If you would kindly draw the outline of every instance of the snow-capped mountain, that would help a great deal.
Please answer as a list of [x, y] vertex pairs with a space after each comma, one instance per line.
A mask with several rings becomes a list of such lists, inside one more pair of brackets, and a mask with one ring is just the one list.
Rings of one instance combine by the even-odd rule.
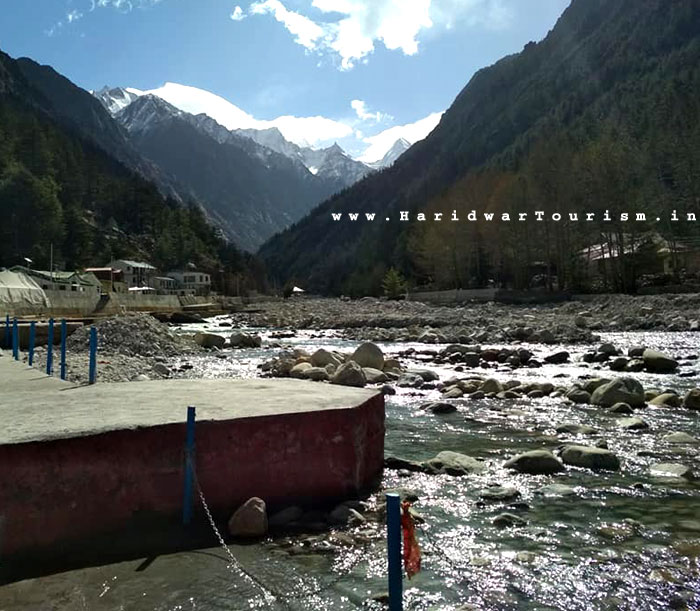
[[[229, 126], [261, 123], [223, 98], [196, 88], [166, 82], [163, 87], [148, 91], [142, 91], [131, 88], [105, 88], [94, 94], [114, 117], [120, 114], [120, 120], [128, 129], [131, 121], [143, 122], [148, 120], [147, 113], [155, 111], [155, 105], [150, 105], [146, 108], [139, 107], [139, 117], [132, 117], [123, 113], [128, 106], [141, 97], [158, 98], [171, 108], [180, 110], [188, 121], [220, 143], [229, 142], [232, 137], [243, 137], [305, 166], [313, 175], [331, 182], [335, 190], [340, 190], [353, 184], [374, 170], [385, 166], [381, 165], [371, 166], [349, 156], [337, 143], [324, 149], [303, 147], [286, 139], [277, 126], [258, 129], [253, 127], [233, 129]], [[193, 113], [189, 111], [205, 106], [213, 114]], [[261, 158], [266, 155], [257, 149], [255, 153]]]
[[405, 138], [399, 138], [387, 152], [381, 160], [367, 164], [370, 167], [377, 170], [389, 167], [404, 153], [412, 146]]
[[137, 103], [130, 103], [120, 108], [114, 115], [121, 124], [131, 133], [143, 132], [158, 123], [173, 117], [179, 117], [185, 114], [181, 111], [157, 96], [148, 94], [135, 97], [133, 101], [139, 100]]
[[144, 93], [140, 91], [132, 88], [120, 88], [122, 87], [110, 88], [106, 86], [98, 92], [90, 91], [105, 107], [112, 116], [129, 105], [137, 98]]
[[301, 153], [304, 164], [314, 175], [335, 181], [340, 188], [353, 184], [374, 170], [363, 163], [349, 157], [339, 145], [336, 143], [330, 147], [318, 150], [307, 148], [301, 149]]
[[116, 90], [117, 102], [104, 89], [99, 98], [105, 108], [118, 109], [113, 117], [124, 129], [132, 146], [166, 175], [176, 179], [181, 201], [199, 201], [211, 220], [217, 224], [228, 238], [244, 249], [253, 251], [268, 238], [300, 219], [314, 207], [341, 188], [332, 172], [326, 177], [312, 174], [298, 155], [290, 158], [235, 131], [230, 131], [205, 114], [191, 115], [153, 94], [143, 93], [137, 96], [127, 105], [116, 103], [125, 99], [121, 90]]

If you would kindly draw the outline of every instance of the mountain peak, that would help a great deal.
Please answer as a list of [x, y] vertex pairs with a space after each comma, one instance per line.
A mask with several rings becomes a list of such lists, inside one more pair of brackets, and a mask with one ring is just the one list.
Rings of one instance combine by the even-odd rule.
[[131, 88], [115, 87], [110, 87], [106, 85], [103, 88], [93, 94], [113, 117], [119, 112], [128, 106], [140, 96], [137, 90]]
[[345, 152], [336, 141], [334, 144], [326, 149], [328, 153], [345, 155]]
[[116, 113], [120, 122], [130, 132], [139, 132], [146, 128], [153, 123], [165, 120], [182, 115], [183, 113], [172, 105], [157, 96], [149, 94], [145, 94], [136, 98], [127, 106], [123, 108]]

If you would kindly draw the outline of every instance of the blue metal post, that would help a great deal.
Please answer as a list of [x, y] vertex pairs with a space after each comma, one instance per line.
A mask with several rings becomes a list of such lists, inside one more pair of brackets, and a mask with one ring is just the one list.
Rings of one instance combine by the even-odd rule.
[[62, 318], [61, 325], [61, 333], [60, 356], [60, 378], [65, 381], [66, 378], [66, 347], [67, 329], [66, 320]]
[[97, 368], [97, 330], [95, 327], [91, 327], [90, 332], [89, 355], [89, 384], [93, 384], [96, 382]]
[[12, 335], [12, 347], [13, 357], [15, 360], [19, 360], [19, 335], [17, 318], [13, 318]]
[[3, 347], [10, 347], [10, 318], [9, 314], [7, 314], [5, 320], [5, 328], [3, 342]]
[[391, 493], [386, 495], [387, 505], [387, 539], [388, 563], [389, 609], [391, 611], [402, 611], [402, 573], [401, 550], [401, 519], [400, 498], [399, 494]]
[[33, 366], [34, 358], [34, 354], [36, 339], [36, 322], [32, 321], [30, 324], [29, 338], [28, 353], [28, 364], [30, 367]]
[[46, 371], [47, 375], [53, 375], [53, 352], [54, 330], [54, 321], [52, 317], [48, 324], [47, 350]]
[[194, 406], [189, 406], [187, 412], [187, 421], [185, 451], [185, 472], [184, 487], [183, 510], [183, 524], [186, 526], [190, 524], [192, 515], [193, 501], [193, 475], [195, 452], [195, 416], [196, 410]]

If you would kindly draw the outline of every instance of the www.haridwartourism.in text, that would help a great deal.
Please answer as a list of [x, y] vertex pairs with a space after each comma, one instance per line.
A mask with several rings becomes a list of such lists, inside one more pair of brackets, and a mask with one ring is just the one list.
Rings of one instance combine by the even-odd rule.
[[[458, 222], [464, 220], [471, 222], [485, 221], [490, 222], [508, 222], [517, 221], [524, 222], [528, 220], [562, 222], [592, 222], [598, 220], [606, 221], [635, 222], [662, 221], [661, 217], [650, 216], [641, 212], [620, 212], [612, 213], [608, 211], [601, 213], [585, 212], [587, 213], [569, 212], [563, 213], [555, 212], [549, 213], [542, 211], [511, 213], [478, 213], [475, 209], [463, 215], [454, 210], [451, 214], [438, 212], [430, 213], [399, 211], [398, 216], [384, 216], [385, 221], [397, 220], [403, 222], [415, 221], [420, 222], [439, 222], [443, 221]], [[331, 216], [334, 221], [348, 220], [353, 221], [372, 221], [381, 220], [382, 216], [375, 213], [348, 213], [332, 212]], [[669, 217], [672, 222], [684, 221], [691, 222], [697, 222], [696, 213], [679, 213], [674, 209]]]

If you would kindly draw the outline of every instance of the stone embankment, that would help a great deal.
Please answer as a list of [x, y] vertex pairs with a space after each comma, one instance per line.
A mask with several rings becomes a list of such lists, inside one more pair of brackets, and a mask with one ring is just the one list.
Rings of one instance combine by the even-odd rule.
[[596, 332], [627, 331], [700, 331], [700, 294], [633, 297], [622, 295], [592, 297], [588, 300], [536, 306], [513, 306], [491, 303], [469, 303], [451, 307], [432, 306], [417, 302], [392, 302], [368, 297], [358, 300], [312, 298], [258, 303], [256, 312], [234, 314], [234, 325], [247, 324], [253, 326], [301, 329], [344, 329], [346, 338], [364, 341], [423, 341], [427, 343], [456, 343], [525, 341], [547, 343], [577, 343], [596, 342]]

